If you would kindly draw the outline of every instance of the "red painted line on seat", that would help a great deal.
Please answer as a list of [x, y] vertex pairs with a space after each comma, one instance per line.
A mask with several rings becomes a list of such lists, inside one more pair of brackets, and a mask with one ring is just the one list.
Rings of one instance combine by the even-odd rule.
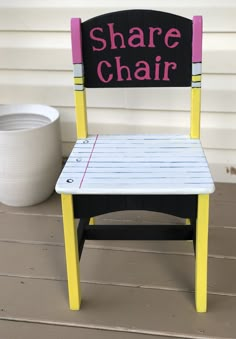
[[94, 151], [95, 147], [98, 137], [98, 135], [97, 135], [92, 149], [91, 152], [90, 156], [87, 163], [83, 176], [81, 180], [79, 188], [81, 188], [86, 174], [88, 167]]

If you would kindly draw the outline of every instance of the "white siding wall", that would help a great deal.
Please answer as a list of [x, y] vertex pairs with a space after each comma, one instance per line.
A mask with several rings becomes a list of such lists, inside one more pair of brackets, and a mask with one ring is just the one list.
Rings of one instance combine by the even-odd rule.
[[[75, 125], [73, 103], [73, 80], [70, 47], [70, 37], [69, 30], [71, 17], [82, 17], [84, 21], [92, 16], [101, 14], [106, 12], [131, 8], [146, 8], [167, 11], [191, 18], [194, 15], [203, 15], [204, 19], [203, 89], [202, 110], [202, 140], [215, 180], [229, 182], [236, 182], [236, 19], [236, 0], [201, 0], [197, 1], [181, 0], [135, 0], [104, 1], [90, 0], [63, 0], [57, 1], [43, 0], [39, 1], [27, 0], [0, 0], [0, 104], [19, 103], [40, 103], [54, 106], [60, 111], [63, 148], [64, 155], [68, 155], [75, 138]], [[187, 89], [170, 90], [160, 89], [158, 96], [155, 91], [148, 89], [143, 91], [139, 89], [119, 90], [112, 89], [107, 96], [107, 91], [99, 90], [87, 91], [89, 114], [90, 132], [110, 133], [131, 132], [166, 132], [187, 133], [189, 124], [189, 98]]]

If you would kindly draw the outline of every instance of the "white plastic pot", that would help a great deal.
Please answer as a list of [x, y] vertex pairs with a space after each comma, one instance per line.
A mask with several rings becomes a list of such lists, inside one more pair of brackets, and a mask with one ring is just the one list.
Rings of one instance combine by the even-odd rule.
[[57, 110], [49, 106], [37, 105], [2, 105], [0, 108], [0, 202], [7, 205], [14, 206], [30, 206], [41, 202], [47, 199], [53, 192], [56, 181], [61, 170], [61, 146], [60, 137], [59, 114]]

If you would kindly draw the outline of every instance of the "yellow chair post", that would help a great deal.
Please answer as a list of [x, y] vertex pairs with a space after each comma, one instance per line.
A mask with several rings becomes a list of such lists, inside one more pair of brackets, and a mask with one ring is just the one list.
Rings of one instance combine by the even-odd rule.
[[90, 218], [89, 225], [95, 225], [95, 218]]
[[[77, 138], [86, 138], [88, 134], [87, 120], [86, 99], [86, 94], [84, 86], [84, 80], [83, 73], [81, 73], [79, 78], [78, 76], [74, 76], [74, 96], [75, 100], [76, 122], [76, 126]], [[96, 223], [95, 222], [94, 218], [90, 218], [90, 225], [94, 225]], [[76, 66], [74, 66], [74, 75], [78, 75], [76, 71]]]
[[208, 233], [209, 211], [209, 195], [199, 195], [198, 198], [197, 223], [196, 224], [196, 252], [195, 275], [195, 294], [196, 308], [197, 312], [206, 312], [207, 308], [207, 272], [208, 250]]
[[193, 29], [192, 52], [192, 80], [191, 103], [191, 127], [190, 134], [191, 138], [200, 138], [200, 123], [201, 101], [201, 86], [202, 64], [202, 39], [203, 25], [201, 16], [193, 16]]
[[[192, 88], [191, 91], [191, 127], [190, 134], [191, 138], [199, 139], [200, 137], [200, 120], [201, 100], [201, 88]], [[200, 79], [201, 79], [200, 75], [199, 78]]]
[[191, 225], [191, 219], [187, 218], [185, 221], [186, 226], [187, 225]]
[[[191, 219], [187, 218], [185, 220], [185, 224], [187, 225], [191, 225]], [[187, 240], [188, 242], [192, 242], [192, 240]]]
[[67, 272], [68, 282], [68, 287], [70, 310], [79, 310], [81, 301], [80, 284], [80, 272], [79, 265], [78, 248], [77, 231], [74, 218], [73, 206], [73, 202], [72, 195], [62, 194], [61, 197], [63, 218], [64, 232], [65, 245], [66, 259]]
[[[85, 89], [81, 90], [75, 90], [74, 93], [75, 102], [76, 118], [76, 124], [77, 138], [86, 138], [88, 133], [87, 128], [87, 121], [86, 102], [86, 96]], [[74, 81], [76, 82], [76, 77]]]

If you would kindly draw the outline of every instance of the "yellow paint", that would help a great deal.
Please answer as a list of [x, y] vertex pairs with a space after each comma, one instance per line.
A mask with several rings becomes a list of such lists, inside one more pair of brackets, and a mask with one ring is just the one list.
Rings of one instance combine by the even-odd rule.
[[[86, 95], [85, 90], [81, 91], [74, 91], [75, 101], [76, 118], [76, 122], [77, 138], [86, 138], [88, 134], [87, 118], [86, 101]], [[75, 77], [74, 80], [76, 85], [79, 85], [84, 83], [84, 77], [78, 78], [80, 77]], [[90, 225], [95, 225], [95, 220], [94, 218], [90, 218]]]
[[192, 82], [201, 82], [201, 75], [193, 75], [192, 78]]
[[90, 218], [89, 226], [90, 225], [95, 225], [95, 218]]
[[86, 97], [85, 90], [83, 91], [74, 91], [75, 100], [76, 120], [77, 138], [86, 138], [88, 133], [87, 126], [87, 121], [86, 102]]
[[77, 85], [83, 85], [84, 83], [84, 78], [82, 77], [74, 77], [74, 84]]
[[77, 229], [75, 223], [73, 209], [73, 204], [72, 195], [61, 194], [61, 198], [63, 218], [64, 232], [66, 259], [67, 272], [68, 284], [69, 302], [71, 310], [79, 310], [81, 301], [80, 288], [80, 278], [79, 263], [78, 250]]
[[[188, 217], [186, 220], [185, 218], [185, 224], [187, 225], [191, 225], [191, 221]], [[192, 240], [187, 240], [188, 242], [192, 242]]]
[[201, 99], [201, 88], [192, 88], [191, 91], [191, 129], [190, 134], [191, 138], [200, 138], [200, 119]]
[[196, 227], [196, 252], [195, 275], [195, 294], [196, 308], [197, 312], [206, 312], [207, 308], [207, 272], [208, 250], [208, 233], [209, 211], [209, 195], [199, 195], [198, 198], [197, 224]]

